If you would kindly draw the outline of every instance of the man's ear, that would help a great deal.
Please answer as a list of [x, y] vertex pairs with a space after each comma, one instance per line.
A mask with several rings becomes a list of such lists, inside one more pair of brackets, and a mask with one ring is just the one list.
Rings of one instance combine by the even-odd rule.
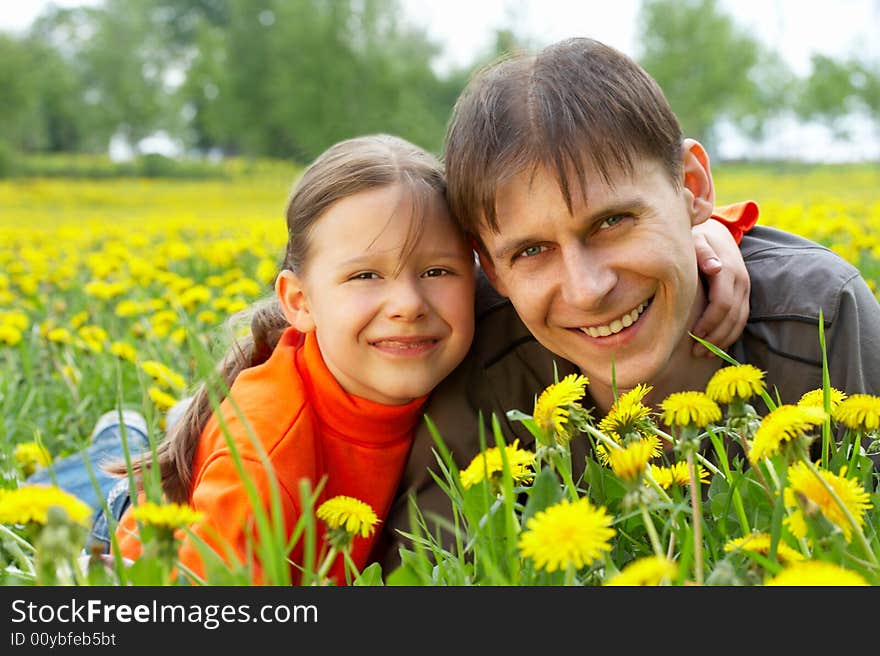
[[308, 301], [301, 278], [290, 270], [286, 269], [279, 273], [275, 282], [275, 290], [284, 315], [290, 324], [302, 333], [307, 333], [315, 330], [315, 325], [310, 310]]
[[688, 206], [692, 225], [696, 225], [708, 219], [714, 210], [715, 197], [714, 184], [711, 173], [708, 155], [703, 147], [697, 140], [687, 138], [683, 142], [682, 147], [683, 169], [683, 183], [687, 198]]
[[479, 260], [480, 266], [484, 272], [489, 281], [499, 294], [503, 296], [508, 296], [503, 284], [499, 279], [492, 259], [488, 254], [484, 247], [480, 243], [475, 241], [473, 244]]

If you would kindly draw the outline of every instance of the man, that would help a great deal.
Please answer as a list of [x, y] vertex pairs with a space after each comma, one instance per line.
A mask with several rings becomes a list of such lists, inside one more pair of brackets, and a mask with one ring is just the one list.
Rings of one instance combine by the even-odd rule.
[[[433, 394], [425, 411], [461, 468], [479, 452], [479, 412], [491, 446], [490, 416], [498, 417], [507, 442], [519, 437], [522, 448], [535, 442], [520, 423], [505, 420], [509, 409], [531, 412], [537, 392], [569, 373], [582, 372], [590, 380], [583, 404], [599, 419], [609, 410], [615, 395], [644, 382], [653, 388], [645, 403], [657, 404], [673, 391], [702, 390], [722, 360], [695, 356], [689, 330], [706, 305], [706, 293], [697, 268], [690, 228], [706, 221], [714, 211], [715, 191], [707, 154], [699, 142], [683, 138], [676, 118], [657, 83], [629, 57], [591, 39], [568, 39], [536, 53], [508, 58], [480, 72], [469, 84], [456, 104], [447, 136], [445, 157], [450, 203], [455, 216], [474, 239], [485, 276], [478, 289], [477, 331], [469, 357]], [[831, 385], [848, 393], [880, 393], [880, 306], [856, 269], [824, 247], [791, 234], [758, 225], [742, 237], [741, 250], [750, 276], [749, 319], [744, 331], [727, 351], [739, 361], [765, 370], [769, 389], [787, 403], [822, 385], [822, 361], [818, 329], [819, 311], [823, 312]], [[409, 532], [408, 493], [426, 517], [451, 515], [451, 503], [427, 469], [437, 470], [430, 430], [423, 426], [416, 438], [400, 495], [385, 524], [386, 537], [395, 541], [384, 560], [386, 569], [397, 563], [398, 529]], [[587, 440], [572, 441], [575, 477], [582, 472]], [[758, 213], [754, 203], [734, 207], [744, 218]]]

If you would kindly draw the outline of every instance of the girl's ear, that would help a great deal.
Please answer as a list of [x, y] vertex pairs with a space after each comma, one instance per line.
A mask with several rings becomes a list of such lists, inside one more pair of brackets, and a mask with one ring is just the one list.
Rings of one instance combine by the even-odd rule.
[[302, 333], [307, 333], [315, 330], [315, 325], [310, 310], [303, 282], [300, 277], [290, 270], [286, 269], [279, 273], [275, 282], [275, 290], [285, 317], [292, 326]]
[[685, 191], [688, 192], [688, 210], [691, 216], [691, 225], [698, 225], [710, 217], [714, 209], [715, 195], [708, 154], [700, 143], [693, 139], [685, 139], [682, 145], [683, 171], [683, 183]]

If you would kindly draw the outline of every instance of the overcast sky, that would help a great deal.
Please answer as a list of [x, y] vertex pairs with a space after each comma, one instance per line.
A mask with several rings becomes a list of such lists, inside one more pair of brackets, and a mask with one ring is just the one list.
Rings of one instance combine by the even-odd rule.
[[[400, 0], [412, 22], [425, 28], [445, 49], [439, 65], [466, 64], [490, 46], [494, 28], [507, 26], [543, 45], [569, 36], [589, 36], [597, 38], [634, 56], [638, 54], [636, 41], [639, 0]], [[721, 6], [731, 14], [739, 24], [751, 30], [762, 41], [776, 49], [798, 75], [808, 75], [810, 56], [814, 51], [841, 58], [855, 53], [861, 57], [880, 59], [880, 0], [719, 0]], [[868, 126], [851, 144], [835, 145], [828, 131], [817, 125], [793, 132], [781, 129], [776, 144], [769, 147], [778, 153], [804, 149], [804, 144], [810, 144], [816, 157], [825, 159], [880, 158], [880, 135]], [[26, 28], [51, 0], [0, 0], [0, 29], [20, 30]], [[100, 4], [100, 0], [53, 0], [58, 5]], [[737, 156], [737, 152], [727, 152], [727, 156]]]
[[[413, 21], [421, 24], [446, 45], [448, 60], [465, 63], [473, 53], [487, 47], [493, 28], [512, 23], [517, 29], [544, 44], [572, 36], [588, 36], [597, 38], [632, 55], [637, 55], [636, 41], [639, 0], [447, 0], [440, 2], [421, 0], [403, 0]], [[880, 58], [880, 0], [720, 0], [720, 4], [741, 25], [751, 30], [761, 40], [777, 49], [799, 75], [809, 72], [810, 53], [817, 51], [836, 56], [859, 52]]]
[[[636, 54], [636, 20], [640, 0], [401, 0], [411, 21], [422, 26], [445, 46], [444, 61], [458, 63], [469, 63], [475, 54], [487, 48], [494, 28], [508, 25], [544, 44], [569, 36], [589, 36], [597, 38], [632, 55]], [[880, 0], [720, 0], [721, 5], [742, 25], [752, 30], [762, 40], [778, 49], [798, 74], [808, 73], [810, 54], [816, 50], [836, 57], [857, 52], [880, 58]], [[0, 29], [24, 29], [52, 0], [0, 0]], [[100, 4], [100, 0], [54, 0], [56, 5], [71, 6], [86, 4]]]

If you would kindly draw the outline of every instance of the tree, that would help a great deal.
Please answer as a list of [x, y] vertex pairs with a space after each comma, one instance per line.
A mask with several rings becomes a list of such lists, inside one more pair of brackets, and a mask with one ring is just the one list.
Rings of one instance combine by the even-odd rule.
[[29, 75], [22, 75], [22, 71], [30, 70], [34, 62], [33, 54], [24, 40], [0, 32], [0, 95], [4, 99], [0, 106], [0, 141], [12, 147], [21, 147], [24, 128], [37, 103], [36, 88], [33, 77]]
[[[27, 135], [21, 146], [30, 149], [73, 148], [106, 151], [112, 136], [121, 134], [135, 149], [140, 140], [161, 129], [193, 150], [280, 157], [306, 162], [339, 139], [372, 132], [391, 132], [439, 153], [446, 122], [469, 71], [455, 71], [443, 78], [431, 68], [440, 47], [405, 21], [398, 0], [105, 0], [102, 5], [64, 9], [52, 6], [33, 24], [32, 45], [41, 55], [27, 54], [18, 44], [0, 64], [0, 82], [8, 69], [5, 125], [18, 136]], [[36, 59], [46, 63], [45, 74], [36, 75]]]
[[723, 119], [753, 134], [760, 133], [763, 123], [773, 114], [782, 112], [787, 107], [786, 90], [790, 88], [793, 76], [777, 55], [765, 49], [718, 7], [718, 0], [644, 0], [639, 17], [639, 31], [641, 51], [637, 58], [643, 66], [660, 84], [678, 117], [685, 133], [703, 142], [712, 150], [715, 130]]
[[838, 60], [822, 54], [814, 54], [811, 58], [811, 71], [802, 88], [797, 107], [799, 116], [808, 120], [816, 120], [825, 124], [839, 137], [844, 138], [848, 136], [846, 119], [856, 114], [862, 114], [868, 117], [880, 128], [880, 62], [871, 62], [854, 57]]
[[439, 150], [445, 121], [451, 106], [439, 108], [431, 102], [440, 86], [430, 64], [438, 49], [423, 34], [401, 22], [399, 8], [395, 0], [300, 0], [293, 2], [262, 0], [233, 0], [227, 42], [228, 99], [233, 119], [228, 126], [235, 131], [248, 151], [307, 161], [336, 141], [359, 134], [382, 131], [395, 133], [430, 149]]

